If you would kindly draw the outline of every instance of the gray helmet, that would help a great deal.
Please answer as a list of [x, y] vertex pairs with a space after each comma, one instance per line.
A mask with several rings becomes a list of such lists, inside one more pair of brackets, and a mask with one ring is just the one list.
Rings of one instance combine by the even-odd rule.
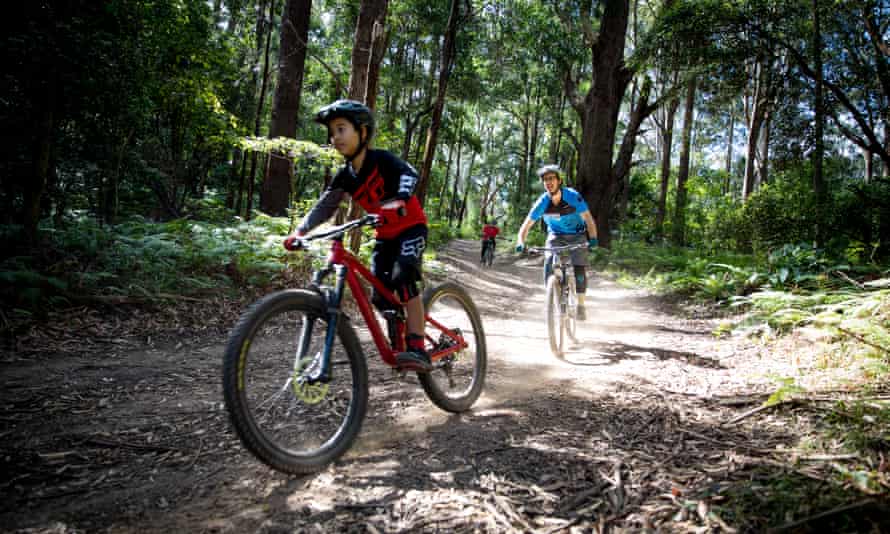
[[335, 118], [344, 118], [350, 122], [355, 126], [356, 130], [361, 131], [361, 126], [367, 127], [367, 138], [363, 141], [366, 143], [373, 136], [375, 129], [375, 120], [372, 112], [368, 107], [361, 103], [356, 101], [342, 99], [344, 100], [338, 100], [320, 109], [316, 114], [315, 121], [326, 126]]
[[558, 165], [552, 164], [548, 164], [541, 167], [536, 171], [539, 179], [543, 179], [544, 175], [548, 173], [552, 173], [556, 174], [558, 178], [562, 181], [562, 171]]

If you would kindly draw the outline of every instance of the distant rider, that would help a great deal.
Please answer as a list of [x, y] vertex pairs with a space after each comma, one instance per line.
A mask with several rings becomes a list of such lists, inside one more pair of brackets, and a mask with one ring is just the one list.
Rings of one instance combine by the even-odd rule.
[[483, 236], [482, 243], [480, 262], [484, 260], [486, 251], [490, 246], [493, 250], [496, 244], [495, 240], [497, 235], [499, 234], [499, 228], [493, 223], [496, 221], [489, 221], [484, 224], [482, 231]]

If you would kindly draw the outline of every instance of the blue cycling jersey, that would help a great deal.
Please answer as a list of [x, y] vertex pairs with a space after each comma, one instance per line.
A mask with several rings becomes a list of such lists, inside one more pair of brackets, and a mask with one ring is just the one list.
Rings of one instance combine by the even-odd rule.
[[549, 193], [542, 194], [531, 209], [528, 216], [532, 220], [537, 221], [543, 217], [549, 233], [558, 235], [579, 234], [586, 232], [586, 223], [580, 215], [589, 209], [584, 199], [576, 190], [566, 187], [561, 187], [561, 202], [557, 205], [552, 204]]

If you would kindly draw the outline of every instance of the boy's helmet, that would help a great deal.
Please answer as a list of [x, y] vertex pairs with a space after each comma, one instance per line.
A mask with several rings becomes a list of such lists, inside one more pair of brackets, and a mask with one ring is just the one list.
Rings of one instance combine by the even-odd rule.
[[367, 142], [373, 136], [375, 129], [375, 121], [372, 111], [365, 105], [357, 101], [342, 99], [325, 106], [316, 113], [315, 121], [326, 126], [335, 118], [344, 118], [353, 124], [357, 131], [361, 132], [361, 126], [365, 126], [367, 130], [367, 138], [363, 141]]
[[550, 173], [555, 173], [561, 182], [562, 178], [562, 171], [558, 165], [552, 164], [548, 164], [541, 167], [537, 170], [537, 174], [539, 179], [543, 179], [544, 175]]

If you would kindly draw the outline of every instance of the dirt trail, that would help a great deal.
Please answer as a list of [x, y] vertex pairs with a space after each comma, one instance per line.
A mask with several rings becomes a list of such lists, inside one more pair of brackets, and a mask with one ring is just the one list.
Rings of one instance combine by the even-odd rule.
[[[758, 348], [742, 340], [716, 340], [711, 334], [716, 322], [679, 318], [642, 291], [629, 291], [594, 275], [588, 290], [588, 317], [562, 363], [549, 354], [542, 310], [541, 259], [500, 254], [491, 269], [478, 269], [478, 242], [456, 241], [437, 257], [443, 272], [429, 277], [456, 279], [469, 289], [483, 317], [488, 342], [490, 368], [483, 397], [471, 412], [456, 417], [438, 410], [426, 398], [413, 377], [401, 380], [374, 363], [368, 419], [355, 446], [341, 461], [318, 475], [296, 478], [274, 473], [248, 456], [232, 433], [221, 404], [219, 365], [224, 342], [180, 343], [164, 347], [136, 345], [126, 340], [111, 342], [107, 351], [68, 358], [5, 359], [2, 365], [4, 388], [0, 393], [3, 481], [0, 530], [32, 532], [397, 532], [402, 531], [587, 532], [670, 524], [670, 531], [720, 526], [707, 512], [708, 498], [750, 475], [745, 468], [765, 451], [790, 444], [794, 437], [785, 425], [718, 425], [755, 404], [771, 386], [769, 374], [783, 374], [792, 363], [762, 359]], [[377, 354], [366, 344], [370, 360]]]

